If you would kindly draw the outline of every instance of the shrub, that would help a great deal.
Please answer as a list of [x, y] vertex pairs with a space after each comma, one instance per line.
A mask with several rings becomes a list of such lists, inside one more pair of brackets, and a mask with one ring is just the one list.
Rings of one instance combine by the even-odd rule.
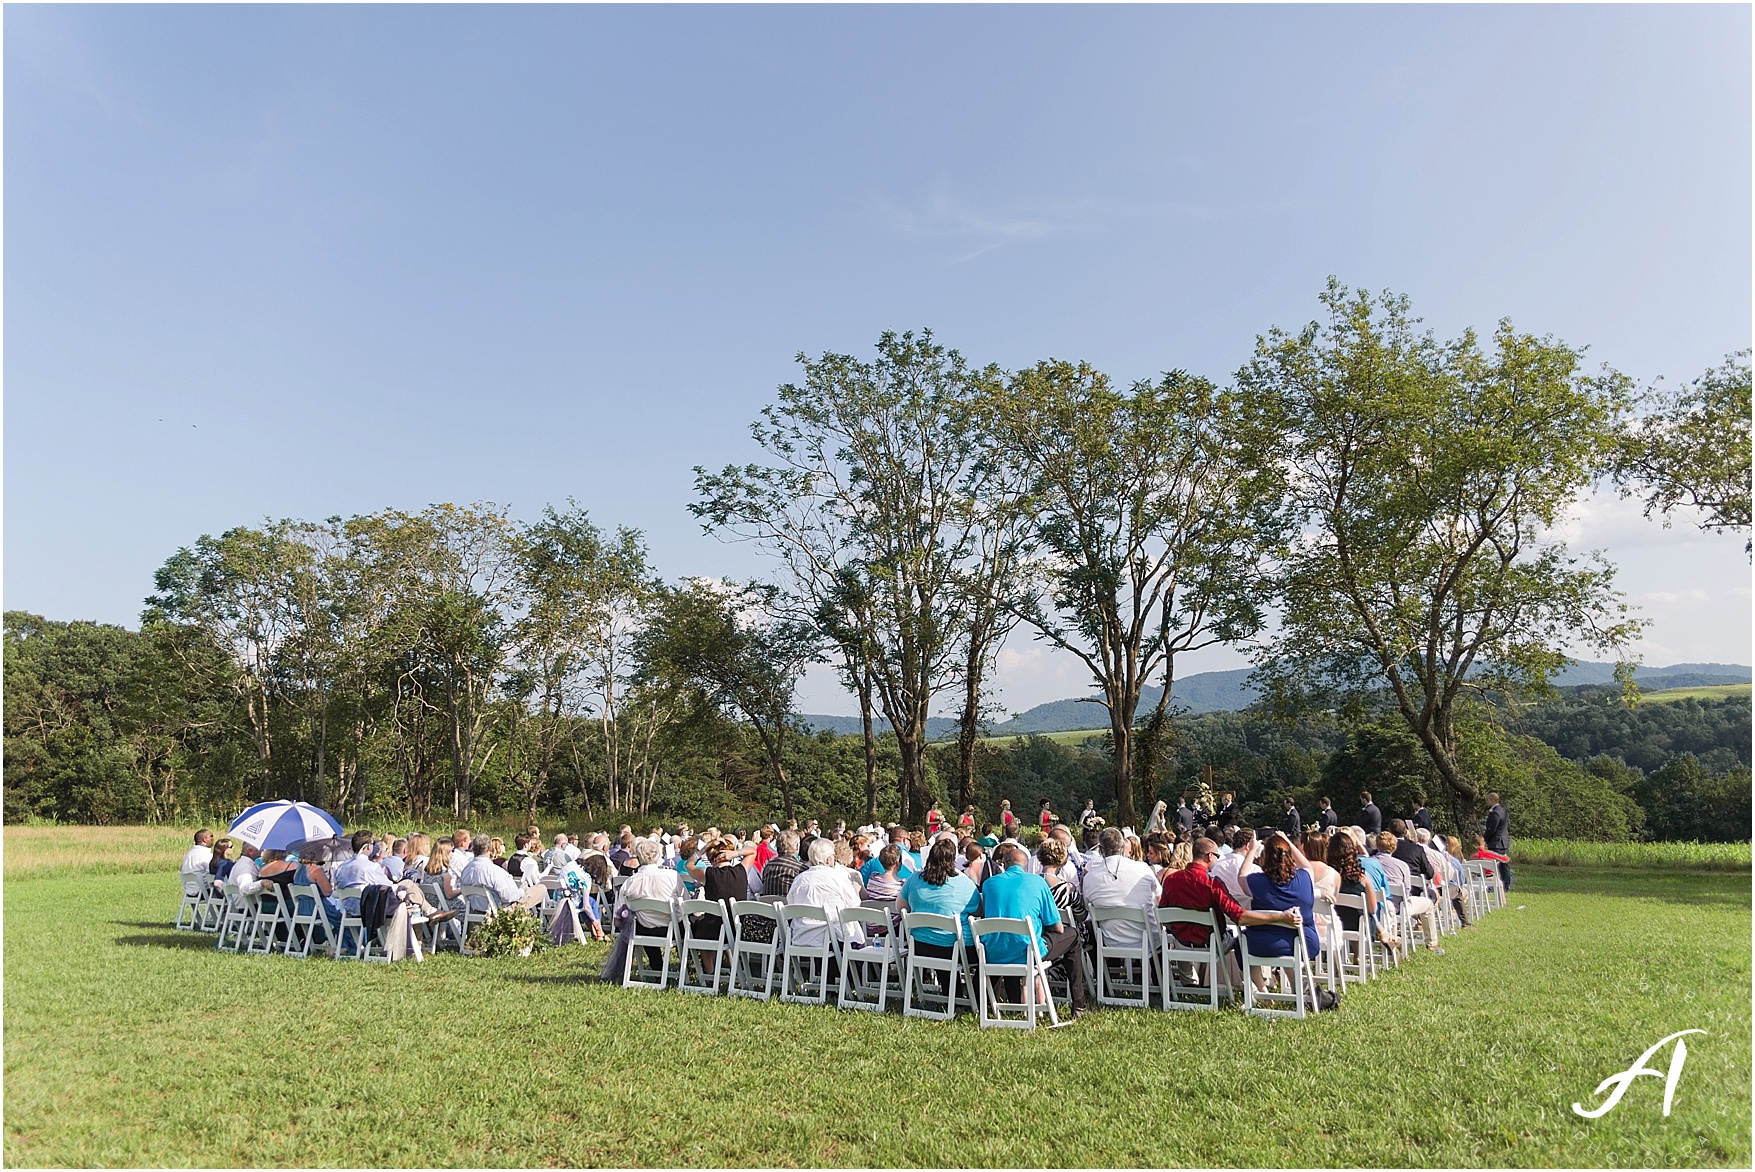
[[536, 915], [523, 907], [509, 906], [500, 910], [478, 925], [471, 933], [468, 941], [469, 947], [490, 958], [540, 951], [548, 946], [549, 941]]

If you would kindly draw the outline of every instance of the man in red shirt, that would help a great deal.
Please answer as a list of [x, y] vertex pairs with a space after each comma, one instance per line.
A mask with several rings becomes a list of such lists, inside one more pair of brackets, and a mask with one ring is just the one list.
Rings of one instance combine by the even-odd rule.
[[[1216, 908], [1239, 926], [1296, 926], [1298, 919], [1296, 909], [1281, 911], [1249, 911], [1242, 908], [1220, 882], [1210, 877], [1210, 866], [1219, 856], [1218, 846], [1211, 840], [1203, 837], [1196, 840], [1193, 847], [1193, 859], [1186, 869], [1165, 874], [1157, 906], [1209, 911]], [[1171, 929], [1179, 941], [1187, 947], [1202, 948], [1208, 944], [1211, 929], [1195, 924], [1175, 924]]]

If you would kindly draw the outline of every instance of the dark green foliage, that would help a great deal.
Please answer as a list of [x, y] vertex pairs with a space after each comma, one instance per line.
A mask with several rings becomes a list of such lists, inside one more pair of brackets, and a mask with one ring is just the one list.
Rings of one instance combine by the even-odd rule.
[[1532, 737], [1506, 733], [1489, 720], [1477, 717], [1459, 722], [1459, 758], [1484, 792], [1497, 791], [1512, 814], [1512, 836], [1622, 842], [1638, 834], [1644, 816], [1638, 805], [1610, 779], [1561, 757], [1551, 747]]
[[1691, 753], [1685, 753], [1633, 783], [1632, 792], [1645, 811], [1647, 834], [1658, 840], [1724, 842], [1748, 839], [1751, 829], [1751, 774], [1747, 766], [1737, 766], [1715, 774]]
[[1723, 772], [1739, 764], [1747, 768], [1751, 763], [1751, 699], [1746, 696], [1712, 700], [1687, 699], [1670, 703], [1642, 703], [1630, 706], [1623, 702], [1618, 691], [1581, 689], [1578, 696], [1535, 706], [1511, 722], [1512, 727], [1550, 744], [1563, 756], [1578, 760], [1607, 754], [1650, 774], [1680, 753], [1694, 754], [1710, 771]]

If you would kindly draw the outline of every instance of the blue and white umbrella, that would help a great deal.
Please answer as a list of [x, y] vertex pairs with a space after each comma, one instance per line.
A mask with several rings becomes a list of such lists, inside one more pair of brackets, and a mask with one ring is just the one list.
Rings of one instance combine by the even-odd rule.
[[341, 835], [342, 827], [338, 820], [324, 810], [300, 801], [279, 800], [255, 805], [247, 809], [231, 823], [227, 833], [263, 850], [290, 850], [309, 840], [326, 840]]

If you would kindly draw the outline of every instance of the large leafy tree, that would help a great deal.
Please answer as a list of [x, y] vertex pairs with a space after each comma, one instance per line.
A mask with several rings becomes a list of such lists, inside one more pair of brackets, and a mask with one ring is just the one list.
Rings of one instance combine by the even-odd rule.
[[1730, 355], [1683, 390], [1670, 393], [1655, 390], [1648, 398], [1648, 412], [1627, 427], [1617, 452], [1615, 472], [1624, 496], [1638, 495], [1648, 519], [1657, 513], [1668, 520], [1683, 507], [1696, 510], [1700, 529], [1718, 532], [1751, 530], [1751, 371], [1747, 349]]
[[1503, 321], [1485, 348], [1472, 332], [1445, 344], [1417, 330], [1405, 297], [1356, 295], [1332, 280], [1320, 299], [1328, 317], [1297, 332], [1269, 331], [1237, 378], [1250, 402], [1280, 434], [1287, 498], [1302, 526], [1279, 553], [1280, 624], [1261, 654], [1270, 694], [1293, 703], [1313, 692], [1386, 693], [1427, 755], [1458, 827], [1475, 826], [1476, 783], [1459, 764], [1455, 712], [1469, 689], [1540, 690], [1579, 643], [1612, 655], [1635, 635], [1639, 626], [1612, 588], [1613, 568], [1599, 555], [1575, 558], [1552, 532], [1613, 456], [1618, 417], [1627, 403], [1626, 379], [1611, 372], [1586, 374], [1580, 352], [1552, 339], [1522, 334]]
[[959, 588], [978, 520], [966, 506], [984, 469], [969, 406], [998, 380], [997, 370], [974, 368], [925, 333], [882, 334], [874, 362], [831, 353], [813, 361], [800, 354], [804, 382], [782, 386], [751, 433], [774, 463], [696, 472], [699, 501], [690, 507], [709, 530], [756, 542], [780, 560], [789, 588], [837, 646], [862, 659], [875, 696], [899, 743], [903, 816], [923, 814], [930, 800], [926, 780], [926, 720], [935, 696], [958, 681], [960, 637], [966, 632], [967, 598]]
[[772, 586], [691, 579], [680, 587], [657, 592], [649, 621], [635, 643], [642, 681], [697, 688], [714, 704], [747, 724], [761, 742], [771, 776], [788, 819], [795, 817], [793, 787], [785, 765], [788, 732], [792, 723], [794, 692], [807, 665], [817, 659], [821, 636], [815, 626], [786, 617], [791, 608], [780, 606], [779, 592]]
[[1147, 726], [1162, 739], [1178, 654], [1245, 638], [1262, 626], [1260, 560], [1276, 531], [1271, 420], [1245, 410], [1238, 395], [1180, 371], [1121, 391], [1090, 365], [1049, 361], [1016, 374], [985, 412], [997, 452], [1019, 472], [1024, 485], [1022, 510], [1031, 520], [1032, 566], [1045, 588], [1026, 593], [1020, 611], [1042, 638], [1084, 662], [1107, 710], [1113, 743], [1112, 782], [1118, 820], [1135, 824], [1136, 722], [1142, 691], [1156, 676], [1164, 689]]
[[516, 583], [521, 615], [512, 629], [519, 660], [507, 687], [523, 703], [534, 702], [534, 754], [518, 778], [529, 817], [533, 818], [556, 768], [579, 729], [579, 720], [597, 701], [610, 806], [615, 807], [624, 754], [618, 750], [615, 717], [628, 671], [627, 649], [655, 589], [641, 533], [624, 527], [609, 535], [597, 527], [575, 502], [564, 513], [549, 508], [519, 535], [516, 551]]
[[176, 551], [155, 574], [155, 594], [147, 599], [143, 622], [165, 622], [197, 628], [228, 656], [234, 668], [228, 682], [240, 701], [258, 762], [257, 796], [267, 796], [274, 784], [276, 730], [289, 697], [286, 650], [302, 625], [293, 580], [309, 572], [312, 548], [297, 539], [293, 522], [271, 522], [259, 530], [240, 526], [215, 537], [204, 535], [193, 545]]

